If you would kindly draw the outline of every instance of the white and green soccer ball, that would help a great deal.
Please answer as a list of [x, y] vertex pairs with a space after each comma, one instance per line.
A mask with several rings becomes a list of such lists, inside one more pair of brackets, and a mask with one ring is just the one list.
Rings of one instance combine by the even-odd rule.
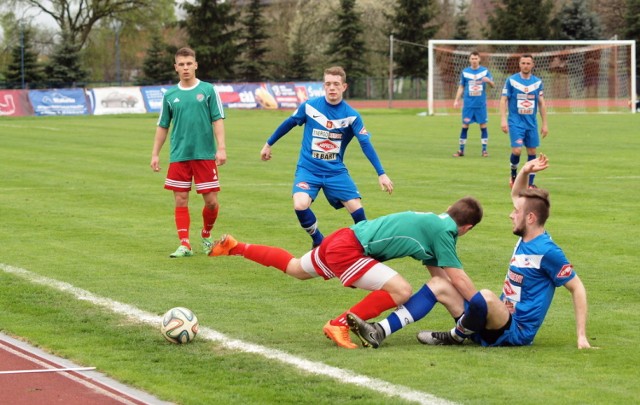
[[163, 317], [161, 325], [161, 332], [163, 337], [170, 342], [176, 344], [185, 344], [191, 342], [197, 335], [199, 326], [197, 317], [195, 315], [191, 310], [183, 307], [174, 307], [166, 312]]

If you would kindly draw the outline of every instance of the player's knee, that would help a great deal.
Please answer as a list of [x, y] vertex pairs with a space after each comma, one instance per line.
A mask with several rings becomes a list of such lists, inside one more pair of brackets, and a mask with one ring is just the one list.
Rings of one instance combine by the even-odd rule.
[[403, 279], [396, 290], [395, 298], [397, 303], [403, 303], [409, 300], [413, 293], [411, 285]]
[[490, 305], [501, 302], [498, 296], [490, 290], [486, 289], [482, 289], [481, 291], [480, 289], [480, 293], [484, 299], [488, 306], [489, 305]]
[[297, 258], [292, 258], [287, 265], [285, 272], [288, 275], [301, 280], [305, 280], [311, 278], [308, 272], [305, 271], [302, 265], [302, 261]]
[[427, 285], [431, 290], [435, 296], [442, 294], [452, 287], [450, 282], [446, 279], [439, 276], [433, 276], [427, 283]]

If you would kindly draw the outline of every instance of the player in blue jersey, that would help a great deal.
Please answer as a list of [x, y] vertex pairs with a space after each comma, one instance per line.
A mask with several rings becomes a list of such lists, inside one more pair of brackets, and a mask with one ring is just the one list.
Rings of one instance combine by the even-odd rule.
[[487, 144], [488, 146], [488, 132], [487, 125], [488, 119], [486, 91], [488, 86], [495, 87], [492, 75], [486, 67], [480, 65], [480, 54], [475, 51], [470, 54], [469, 58], [470, 66], [465, 68], [461, 73], [459, 85], [454, 102], [454, 108], [459, 108], [461, 96], [463, 101], [462, 118], [462, 128], [459, 140], [459, 149], [452, 157], [463, 157], [464, 153], [470, 124], [478, 123], [481, 130], [482, 157], [488, 157]]
[[171, 258], [192, 256], [193, 252], [189, 238], [190, 218], [188, 203], [190, 190], [194, 181], [197, 193], [202, 195], [204, 202], [202, 212], [203, 226], [201, 232], [202, 245], [205, 255], [210, 252], [212, 244], [211, 232], [218, 215], [219, 207], [217, 195], [220, 190], [218, 175], [218, 166], [226, 163], [225, 130], [223, 121], [225, 117], [221, 100], [212, 84], [203, 82], [196, 78], [197, 63], [195, 52], [189, 48], [181, 48], [176, 52], [174, 68], [180, 77], [178, 85], [168, 90], [163, 97], [162, 106], [156, 130], [150, 166], [157, 173], [160, 169], [160, 151], [167, 138], [170, 126], [172, 125], [170, 142], [169, 165], [164, 188], [173, 191], [175, 203], [174, 217], [180, 245], [174, 253], [170, 254]]
[[530, 345], [543, 322], [554, 296], [555, 288], [562, 286], [568, 289], [572, 296], [576, 322], [577, 344], [578, 349], [591, 348], [586, 335], [587, 309], [587, 295], [583, 284], [559, 246], [554, 243], [544, 227], [549, 214], [550, 205], [547, 191], [540, 189], [527, 189], [527, 177], [531, 174], [545, 169], [549, 165], [546, 156], [542, 155], [536, 159], [527, 162], [517, 176], [512, 191], [514, 209], [510, 216], [513, 224], [513, 233], [520, 237], [510, 261], [500, 298], [490, 290], [483, 289], [468, 300], [464, 299], [444, 274], [434, 276], [422, 290], [427, 290], [429, 299], [415, 295], [382, 322], [368, 323], [353, 314], [348, 314], [347, 319], [352, 331], [358, 335], [365, 346], [378, 347], [385, 337], [409, 324], [425, 317], [437, 302], [442, 303], [457, 322], [451, 331], [438, 332], [424, 331], [418, 333], [418, 339], [421, 343], [433, 345], [445, 345], [462, 344], [466, 338], [484, 346], [513, 346]]
[[355, 224], [366, 219], [364, 209], [361, 203], [361, 196], [343, 161], [346, 148], [353, 138], [357, 139], [364, 153], [376, 171], [381, 189], [391, 194], [393, 190], [393, 183], [387, 175], [370, 140], [370, 136], [359, 113], [343, 100], [343, 94], [347, 88], [345, 71], [340, 67], [332, 67], [324, 70], [324, 84], [325, 96], [311, 99], [302, 103], [298, 109], [277, 128], [267, 141], [261, 151], [261, 160], [268, 161], [272, 156], [271, 147], [294, 127], [304, 125], [301, 148], [295, 174], [292, 192], [294, 209], [301, 226], [311, 237], [314, 248], [321, 243], [323, 236], [319, 229], [316, 217], [310, 207], [321, 189], [330, 204], [337, 209], [345, 207], [351, 215]]
[[[520, 72], [509, 77], [505, 83], [500, 101], [501, 127], [502, 131], [509, 134], [511, 145], [510, 167], [511, 171], [510, 185], [512, 186], [516, 176], [523, 145], [527, 149], [528, 160], [536, 159], [536, 148], [541, 144], [538, 132], [537, 112], [540, 113], [542, 123], [540, 133], [544, 139], [548, 134], [546, 105], [543, 93], [543, 81], [531, 73], [535, 63], [531, 54], [523, 54], [519, 59]], [[534, 187], [534, 173], [529, 176], [529, 187]]]

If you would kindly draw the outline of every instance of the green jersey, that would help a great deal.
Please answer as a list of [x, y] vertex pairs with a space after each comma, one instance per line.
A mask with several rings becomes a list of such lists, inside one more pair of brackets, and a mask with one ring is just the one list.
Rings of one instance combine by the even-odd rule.
[[387, 260], [409, 256], [417, 260], [421, 260], [423, 264], [432, 266], [462, 268], [462, 264], [457, 256], [456, 247], [458, 232], [456, 222], [446, 214], [439, 214], [407, 211], [405, 212], [392, 214], [368, 221], [362, 221], [350, 227], [364, 248], [365, 254], [382, 262]]
[[163, 97], [162, 107], [157, 125], [163, 128], [169, 128], [172, 121], [173, 123], [170, 139], [170, 147], [169, 162], [176, 162], [195, 160], [213, 160], [217, 151], [213, 131], [212, 122], [225, 118], [222, 103], [212, 84], [198, 80], [197, 84], [190, 88], [183, 88], [178, 85], [168, 90]]

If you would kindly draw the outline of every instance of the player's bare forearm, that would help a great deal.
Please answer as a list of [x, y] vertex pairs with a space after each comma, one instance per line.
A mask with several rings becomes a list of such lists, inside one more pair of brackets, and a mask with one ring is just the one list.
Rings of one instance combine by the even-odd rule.
[[547, 114], [547, 110], [545, 98], [541, 96], [539, 100], [539, 109], [542, 123], [541, 132], [542, 137], [544, 138], [548, 135]]
[[509, 132], [507, 119], [506, 113], [507, 103], [507, 98], [504, 96], [500, 97], [499, 108], [501, 119], [501, 129], [504, 133], [508, 133]]
[[219, 119], [213, 122], [213, 127], [214, 133], [216, 140], [216, 148], [217, 150], [215, 158], [216, 158], [216, 164], [220, 166], [225, 164], [227, 160], [226, 151], [226, 135], [225, 130], [224, 123], [223, 119]]
[[587, 349], [591, 347], [586, 334], [586, 328], [588, 308], [586, 290], [580, 278], [577, 275], [564, 286], [571, 292], [574, 307], [575, 315], [577, 339], [577, 345], [578, 349]]
[[443, 269], [450, 279], [451, 283], [462, 296], [468, 301], [478, 292], [474, 285], [472, 281], [467, 274], [463, 269], [454, 268], [450, 267], [444, 267]]
[[154, 144], [152, 150], [152, 156], [151, 160], [150, 165], [153, 171], [157, 172], [160, 170], [159, 159], [160, 161], [159, 155], [163, 145], [166, 140], [168, 133], [168, 128], [164, 128], [159, 126], [156, 129], [154, 140]]

